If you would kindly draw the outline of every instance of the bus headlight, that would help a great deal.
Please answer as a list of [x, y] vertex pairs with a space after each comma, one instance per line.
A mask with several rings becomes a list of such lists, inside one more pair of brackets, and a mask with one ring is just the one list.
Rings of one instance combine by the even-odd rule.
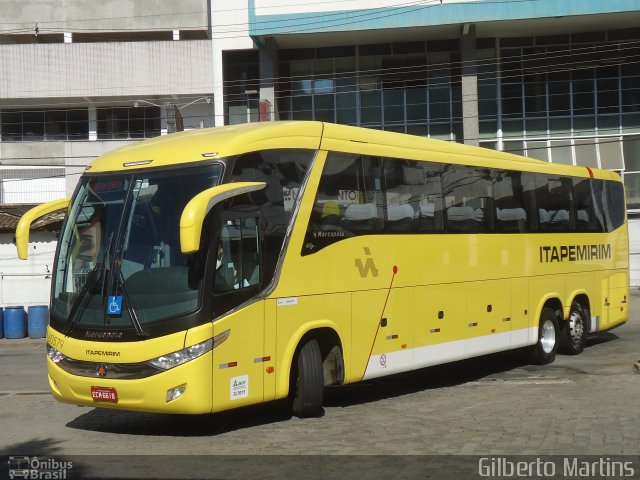
[[47, 344], [47, 352], [48, 358], [52, 360], [54, 363], [58, 363], [66, 358], [65, 357], [60, 351], [59, 351], [49, 344]]
[[179, 386], [171, 389], [167, 391], [166, 399], [166, 403], [168, 403], [178, 398], [183, 395], [186, 389], [186, 384]]
[[149, 360], [147, 363], [155, 367], [163, 370], [167, 370], [183, 364], [199, 357], [212, 350], [213, 346], [213, 339], [208, 339], [208, 340], [184, 349]]

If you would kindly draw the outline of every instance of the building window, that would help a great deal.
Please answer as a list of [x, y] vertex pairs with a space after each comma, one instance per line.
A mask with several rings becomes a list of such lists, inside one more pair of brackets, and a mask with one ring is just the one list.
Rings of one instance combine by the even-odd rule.
[[[459, 60], [458, 52], [429, 50], [429, 43], [416, 42], [408, 52], [405, 45], [382, 44], [374, 46], [360, 47], [358, 56], [355, 49], [345, 48], [343, 53], [338, 50], [327, 52], [317, 50], [282, 50], [279, 68], [281, 79], [277, 86], [280, 120], [318, 120], [439, 138], [447, 140], [462, 139], [460, 123], [462, 107]], [[327, 58], [324, 53], [333, 53], [335, 57]]]
[[160, 135], [161, 116], [160, 107], [150, 106], [142, 106], [138, 107], [125, 107], [103, 108], [98, 109], [97, 116], [98, 139], [125, 139], [148, 138]]
[[41, 141], [72, 140], [88, 140], [88, 109], [56, 109], [22, 110], [3, 110], [1, 114], [1, 141]]

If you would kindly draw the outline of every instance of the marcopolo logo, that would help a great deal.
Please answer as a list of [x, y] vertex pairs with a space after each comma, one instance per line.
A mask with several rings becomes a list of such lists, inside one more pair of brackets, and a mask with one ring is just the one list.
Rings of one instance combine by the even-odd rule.
[[40, 480], [66, 480], [68, 478], [68, 471], [73, 469], [73, 462], [69, 461], [62, 461], [51, 458], [43, 458], [23, 456], [10, 456], [8, 460], [9, 478], [12, 479], [18, 478]]
[[610, 244], [588, 244], [584, 245], [572, 245], [550, 246], [539, 246], [539, 257], [540, 263], [569, 262], [597, 260], [611, 259], [612, 251]]

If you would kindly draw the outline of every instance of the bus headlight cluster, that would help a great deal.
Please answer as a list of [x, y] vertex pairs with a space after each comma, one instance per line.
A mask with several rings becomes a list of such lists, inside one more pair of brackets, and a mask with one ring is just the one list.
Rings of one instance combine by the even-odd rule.
[[155, 367], [163, 370], [167, 370], [183, 364], [199, 357], [212, 350], [213, 346], [213, 339], [209, 339], [205, 341], [184, 349], [149, 360], [147, 363]]
[[58, 363], [66, 358], [65, 357], [60, 351], [59, 351], [49, 344], [47, 344], [47, 352], [48, 358], [52, 360], [54, 363]]

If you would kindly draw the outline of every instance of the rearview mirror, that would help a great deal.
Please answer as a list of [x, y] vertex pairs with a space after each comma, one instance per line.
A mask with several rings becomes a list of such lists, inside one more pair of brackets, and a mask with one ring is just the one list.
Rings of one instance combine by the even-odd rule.
[[65, 199], [52, 201], [35, 207], [26, 212], [20, 219], [16, 229], [15, 241], [17, 248], [19, 258], [25, 261], [28, 257], [28, 244], [31, 224], [36, 220], [48, 214], [68, 208], [71, 201], [70, 197]]
[[203, 223], [206, 216], [213, 207], [217, 204], [232, 197], [251, 192], [260, 190], [266, 187], [266, 182], [239, 182], [226, 184], [216, 186], [203, 191], [191, 199], [184, 209], [180, 219], [180, 239], [181, 253], [186, 254], [196, 253], [199, 249]]

